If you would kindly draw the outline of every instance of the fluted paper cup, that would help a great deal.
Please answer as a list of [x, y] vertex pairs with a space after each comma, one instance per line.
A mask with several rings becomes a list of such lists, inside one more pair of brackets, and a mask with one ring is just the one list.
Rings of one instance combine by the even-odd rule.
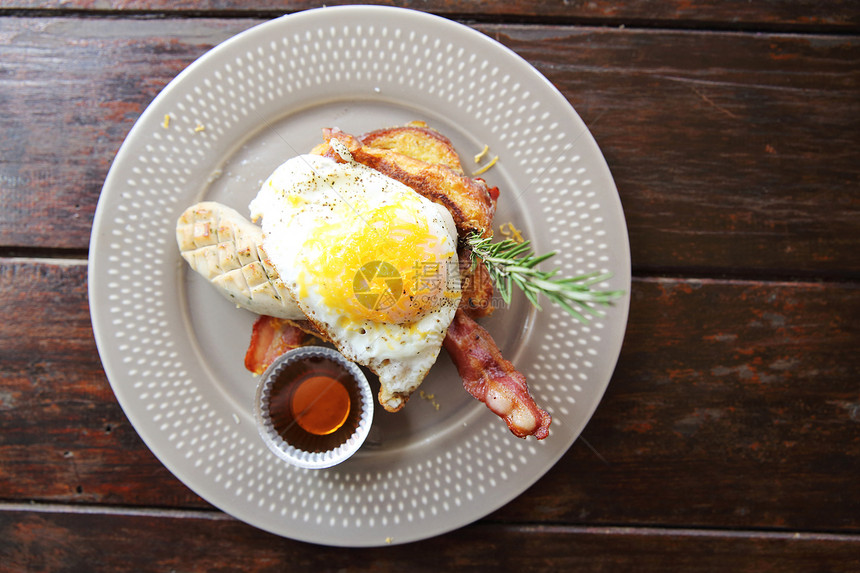
[[[295, 349], [287, 352], [274, 361], [264, 373], [257, 389], [254, 408], [258, 431], [269, 449], [282, 460], [301, 468], [318, 469], [332, 467], [348, 459], [361, 447], [369, 432], [373, 416], [373, 396], [368, 382], [361, 369], [338, 352], [326, 347], [310, 346]], [[343, 421], [336, 429], [321, 435], [304, 429], [302, 411], [297, 415], [295, 408], [296, 385], [311, 377], [314, 368], [328, 367], [333, 364], [344, 373], [340, 380], [349, 397], [348, 411]]]

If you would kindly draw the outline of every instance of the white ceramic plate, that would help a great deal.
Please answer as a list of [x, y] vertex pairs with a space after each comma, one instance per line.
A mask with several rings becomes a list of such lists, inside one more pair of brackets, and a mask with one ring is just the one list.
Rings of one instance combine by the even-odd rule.
[[511, 222], [542, 252], [557, 250], [556, 264], [567, 274], [608, 270], [615, 274], [605, 287], [630, 291], [630, 257], [625, 221], [613, 179], [589, 131], [562, 95], [530, 65], [505, 47], [468, 27], [420, 12], [384, 7], [354, 6], [313, 10], [270, 21], [224, 42], [193, 63], [163, 90], [135, 124], [110, 170], [97, 209], [90, 248], [89, 284], [93, 326], [104, 367], [117, 398], [139, 435], [170, 471], [203, 498], [244, 522], [286, 537], [328, 545], [369, 546], [415, 541], [455, 529], [491, 513], [529, 488], [568, 450], [597, 406], [613, 372], [626, 326], [628, 298], [622, 299], [603, 316], [584, 326], [548, 304], [537, 314], [521, 296], [484, 322], [504, 353], [528, 378], [533, 396], [554, 416], [550, 437], [542, 441], [515, 439], [502, 421], [468, 395], [444, 350], [421, 389], [401, 412], [391, 415], [378, 407], [372, 431], [363, 449], [346, 463], [330, 470], [298, 470], [273, 456], [256, 432], [251, 409], [257, 380], [242, 367], [254, 316], [232, 306], [181, 261], [174, 239], [175, 220], [186, 207], [201, 199], [220, 201], [245, 213], [261, 182], [281, 162], [321, 142], [321, 128], [335, 126], [355, 134], [420, 119], [452, 138], [468, 170], [477, 168], [471, 158], [486, 145], [499, 162], [483, 176], [502, 190], [495, 224]]

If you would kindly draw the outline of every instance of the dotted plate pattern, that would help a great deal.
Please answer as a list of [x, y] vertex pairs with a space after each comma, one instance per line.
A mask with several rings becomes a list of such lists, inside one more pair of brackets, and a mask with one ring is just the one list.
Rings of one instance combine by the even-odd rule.
[[500, 420], [466, 394], [444, 350], [422, 389], [399, 414], [379, 414], [364, 448], [346, 463], [328, 470], [302, 470], [285, 464], [267, 449], [253, 424], [252, 401], [257, 380], [241, 365], [254, 316], [231, 305], [183, 264], [174, 241], [175, 220], [188, 205], [203, 199], [220, 201], [244, 213], [259, 185], [278, 164], [320, 142], [320, 128], [336, 126], [356, 134], [421, 118], [450, 137], [460, 152], [467, 171], [477, 169], [470, 157], [486, 145], [499, 162], [482, 176], [502, 190], [496, 223], [511, 222], [542, 252], [553, 249], [564, 274], [611, 270], [606, 288], [630, 290], [630, 254], [624, 217], [612, 177], [589, 131], [561, 94], [526, 61], [496, 42], [467, 27], [420, 12], [388, 7], [349, 6], [312, 10], [280, 18], [248, 30], [211, 50], [174, 79], [142, 114], [120, 150], [106, 180], [95, 217], [89, 260], [90, 307], [99, 351], [114, 392], [132, 424], [155, 455], [194, 492], [238, 519], [283, 536], [327, 545], [372, 546], [408, 542], [441, 534], [483, 517], [525, 491], [563, 455], [583, 429], [605, 391], [618, 357], [626, 324], [629, 296], [585, 326], [547, 304], [540, 314], [519, 297], [484, 322], [504, 353], [528, 377], [532, 394], [554, 417], [550, 436], [542, 441], [515, 439]]

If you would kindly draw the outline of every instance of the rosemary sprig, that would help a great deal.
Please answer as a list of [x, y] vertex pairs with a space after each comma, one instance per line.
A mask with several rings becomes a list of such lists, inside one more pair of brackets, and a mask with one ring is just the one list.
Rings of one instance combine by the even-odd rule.
[[533, 254], [529, 241], [519, 243], [511, 239], [494, 242], [492, 236], [484, 237], [474, 231], [464, 239], [471, 250], [472, 266], [473, 270], [482, 259], [504, 302], [510, 304], [514, 284], [520, 288], [531, 303], [540, 311], [541, 307], [537, 298], [541, 294], [560, 306], [573, 317], [582, 322], [588, 322], [590, 316], [597, 316], [601, 314], [588, 303], [609, 306], [613, 300], [623, 295], [624, 291], [608, 291], [592, 290], [592, 286], [610, 278], [612, 274], [595, 272], [568, 278], [557, 278], [559, 270], [543, 271], [536, 268], [538, 264], [554, 256], [555, 252], [537, 256]]

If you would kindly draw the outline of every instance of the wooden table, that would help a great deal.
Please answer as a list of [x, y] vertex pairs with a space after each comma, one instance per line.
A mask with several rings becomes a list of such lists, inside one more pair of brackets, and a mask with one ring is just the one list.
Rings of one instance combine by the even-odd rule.
[[194, 494], [159, 463], [130, 426], [108, 384], [94, 342], [88, 307], [86, 261], [94, 211], [112, 158], [138, 116], [169, 80], [210, 47], [268, 18], [319, 5], [303, 1], [260, 1], [254, 9], [236, 1], [1, 1], [0, 12], [0, 571], [257, 571], [294, 570], [416, 571], [483, 570], [499, 564], [507, 571], [860, 571], [860, 128], [860, 4], [853, 2], [640, 1], [610, 2], [429, 0], [402, 3], [471, 25], [521, 54], [557, 86], [589, 125], [615, 177], [629, 226], [634, 276], [628, 333], [609, 390], [582, 436], [556, 466], [523, 495], [475, 524], [424, 542], [373, 549], [332, 549], [276, 537], [227, 516]]

